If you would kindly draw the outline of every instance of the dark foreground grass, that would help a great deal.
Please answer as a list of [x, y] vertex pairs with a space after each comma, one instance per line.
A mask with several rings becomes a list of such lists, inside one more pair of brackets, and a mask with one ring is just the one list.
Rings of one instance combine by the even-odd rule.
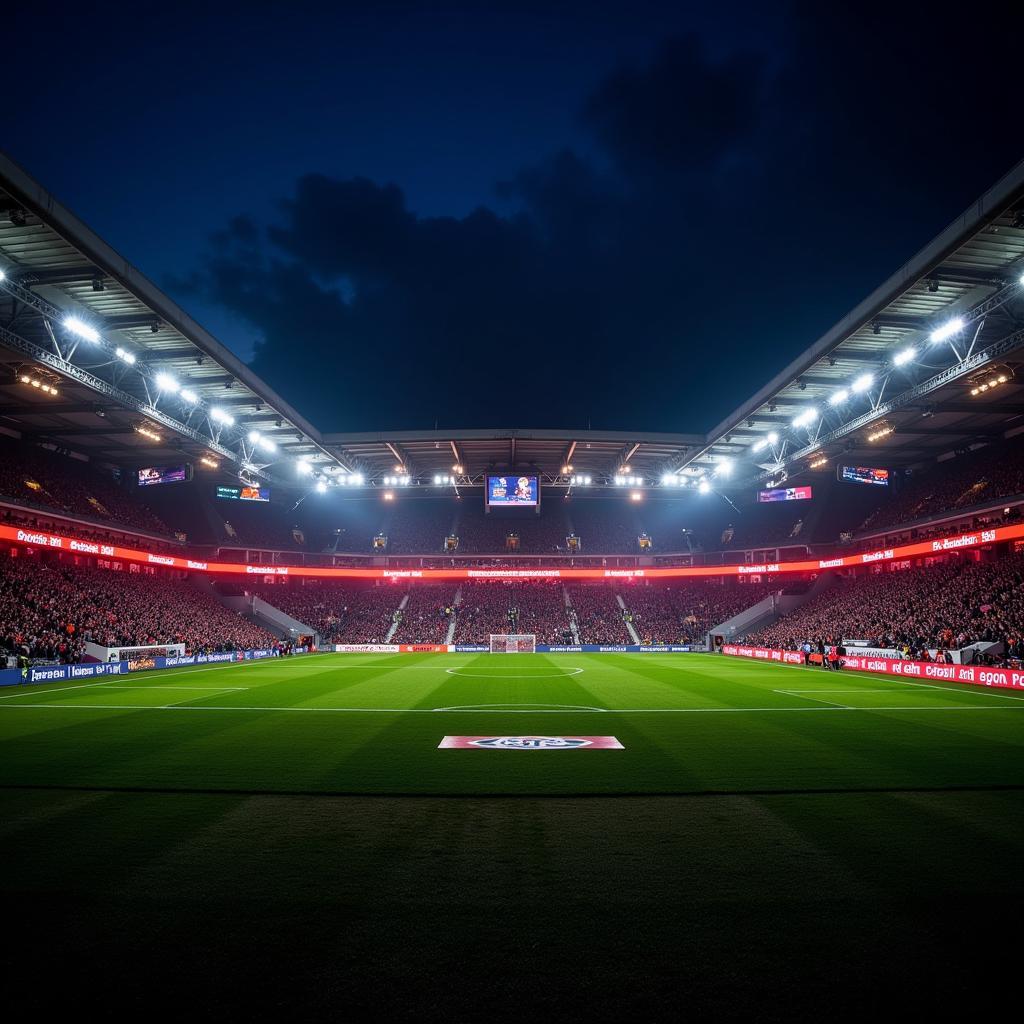
[[[197, 1017], [484, 1018], [841, 1018], [897, 1012], [920, 1016], [987, 1015], [1012, 993], [1021, 920], [1024, 806], [1020, 759], [1024, 711], [954, 711], [997, 703], [986, 693], [902, 687], [716, 659], [569, 658], [368, 659], [369, 674], [338, 658], [197, 674], [190, 681], [252, 688], [218, 693], [159, 691], [171, 674], [139, 680], [146, 689], [21, 694], [4, 704], [78, 702], [78, 707], [0, 709], [0, 838], [7, 941], [3, 948], [6, 1005], [14, 1012], [40, 1012], [56, 1006]], [[535, 753], [435, 750], [441, 734], [533, 732], [617, 734], [627, 750]], [[635, 715], [594, 711], [368, 713], [252, 711], [255, 706], [416, 707], [528, 702], [614, 707], [742, 707], [746, 710]], [[232, 711], [141, 710], [151, 699], [166, 704], [198, 695], [198, 703]], [[808, 706], [824, 699], [849, 706], [916, 710], [750, 711]], [[471, 665], [501, 682], [437, 677]], [[827, 687], [851, 692], [794, 696], [775, 692]], [[570, 679], [556, 678], [564, 667], [585, 667]]]

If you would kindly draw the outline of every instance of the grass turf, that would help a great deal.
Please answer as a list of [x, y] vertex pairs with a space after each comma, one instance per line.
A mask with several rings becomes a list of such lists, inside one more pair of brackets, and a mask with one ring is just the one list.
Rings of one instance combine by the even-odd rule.
[[[1013, 981], [1000, 967], [999, 939], [1020, 926], [1024, 807], [1024, 701], [989, 691], [688, 655], [382, 656], [343, 655], [155, 673], [93, 685], [55, 684], [0, 691], [0, 879], [12, 939], [2, 953], [12, 1006], [41, 1009], [62, 997], [151, 1009], [155, 995], [198, 1016], [269, 1016], [289, 1012], [431, 1017], [520, 1016], [525, 993], [549, 1015], [614, 1019], [627, 1013], [784, 1018], [892, 1010], [985, 1012]], [[544, 752], [437, 750], [443, 734], [615, 734], [625, 750]], [[59, 969], [61, 984], [28, 984], [27, 950]]]

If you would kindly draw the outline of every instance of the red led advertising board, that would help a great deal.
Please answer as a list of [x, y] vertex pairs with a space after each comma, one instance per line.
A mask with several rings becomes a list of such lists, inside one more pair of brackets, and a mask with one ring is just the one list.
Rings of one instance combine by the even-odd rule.
[[998, 542], [1024, 538], [1024, 525], [1020, 523], [938, 539], [930, 539], [892, 548], [822, 559], [810, 559], [790, 562], [713, 566], [656, 567], [628, 569], [582, 568], [486, 568], [408, 569], [291, 566], [275, 564], [259, 565], [206, 561], [156, 553], [12, 526], [0, 526], [0, 540], [22, 545], [191, 571], [247, 576], [287, 576], [309, 578], [391, 579], [493, 579], [644, 579], [742, 577], [755, 575], [816, 572], [825, 569], [844, 568], [972, 548]]

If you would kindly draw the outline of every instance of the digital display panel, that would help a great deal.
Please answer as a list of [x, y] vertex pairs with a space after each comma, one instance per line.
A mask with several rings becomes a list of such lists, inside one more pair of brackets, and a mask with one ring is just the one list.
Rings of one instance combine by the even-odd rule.
[[266, 502], [270, 501], [270, 488], [247, 485], [242, 487], [217, 486], [216, 491], [216, 497], [221, 499]]
[[881, 486], [888, 486], [890, 477], [889, 469], [866, 467], [840, 466], [840, 480], [850, 482]]
[[188, 478], [188, 466], [157, 467], [146, 467], [138, 470], [138, 486], [146, 486], [178, 482], [185, 482]]
[[503, 475], [488, 475], [487, 479], [486, 496], [487, 504], [493, 506], [514, 506], [537, 507], [539, 503], [539, 484], [538, 477], [534, 475], [521, 475], [510, 473]]
[[800, 486], [796, 487], [764, 490], [758, 492], [758, 502], [771, 502], [797, 500], [807, 500], [812, 498], [812, 486]]

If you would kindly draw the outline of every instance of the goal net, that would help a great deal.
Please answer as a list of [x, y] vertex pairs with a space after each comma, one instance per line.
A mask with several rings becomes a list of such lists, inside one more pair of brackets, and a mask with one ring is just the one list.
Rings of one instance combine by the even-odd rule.
[[490, 634], [490, 653], [534, 653], [536, 644], [536, 634]]

